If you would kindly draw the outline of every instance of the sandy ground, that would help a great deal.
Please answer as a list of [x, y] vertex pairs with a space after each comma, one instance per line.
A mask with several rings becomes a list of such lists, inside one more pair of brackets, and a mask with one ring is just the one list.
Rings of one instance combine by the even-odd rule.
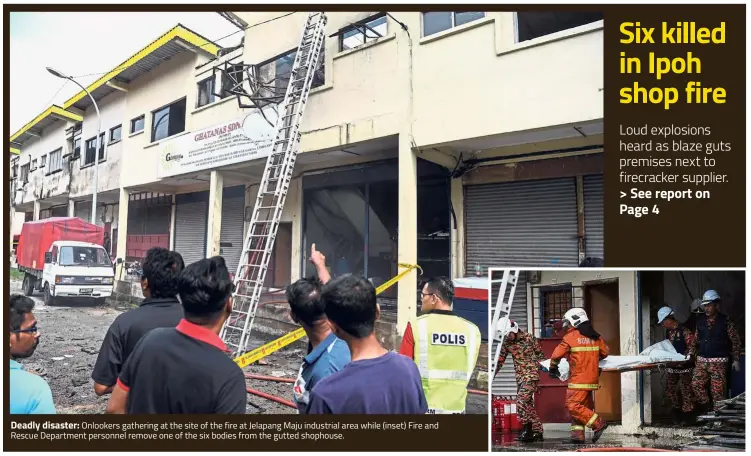
[[[32, 297], [36, 303], [35, 310], [41, 334], [41, 340], [34, 354], [29, 358], [21, 361], [27, 370], [43, 377], [51, 387], [54, 402], [59, 414], [99, 414], [104, 412], [108, 396], [98, 398], [93, 391], [93, 381], [90, 376], [102, 341], [110, 325], [119, 314], [128, 309], [123, 307], [97, 307], [90, 304], [71, 302], [62, 302], [51, 307], [44, 305], [41, 292], [36, 292]], [[302, 348], [287, 348], [265, 357], [260, 363], [246, 367], [245, 372], [262, 375], [291, 378], [296, 377], [303, 354]], [[248, 394], [247, 414], [283, 414], [296, 413], [296, 409], [254, 395]], [[291, 384], [247, 379], [247, 387], [291, 400]], [[478, 414], [488, 414], [488, 396], [468, 394], [467, 413]], [[10, 293], [21, 293], [21, 282], [12, 280]], [[271, 336], [253, 341], [256, 346], [271, 340]]]

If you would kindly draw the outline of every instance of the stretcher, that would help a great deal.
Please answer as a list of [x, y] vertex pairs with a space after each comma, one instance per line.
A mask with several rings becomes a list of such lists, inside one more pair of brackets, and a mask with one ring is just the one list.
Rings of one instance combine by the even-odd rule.
[[[676, 352], [672, 344], [669, 341], [665, 340], [649, 347], [636, 356], [624, 356], [612, 355], [607, 357], [599, 362], [599, 366], [602, 372], [624, 372], [639, 371], [666, 368], [675, 368], [688, 361], [687, 357]], [[565, 358], [560, 360], [558, 367], [559, 373], [559, 380], [566, 382], [569, 376], [569, 366], [568, 362]], [[546, 372], [549, 370], [551, 360], [549, 359], [540, 362], [542, 370]]]

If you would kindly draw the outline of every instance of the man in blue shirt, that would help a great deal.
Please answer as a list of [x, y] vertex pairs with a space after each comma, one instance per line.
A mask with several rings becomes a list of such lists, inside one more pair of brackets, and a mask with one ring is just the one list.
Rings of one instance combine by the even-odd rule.
[[39, 334], [37, 326], [37, 321], [33, 313], [34, 301], [28, 297], [21, 295], [12, 295], [10, 301], [10, 414], [56, 414], [50, 387], [40, 376], [27, 372], [17, 360], [30, 357], [34, 352], [39, 342]]
[[322, 289], [321, 295], [327, 317], [335, 334], [348, 344], [352, 361], [341, 370], [321, 380], [311, 392], [308, 414], [425, 414], [428, 408], [419, 372], [414, 361], [400, 354], [387, 351], [379, 342], [375, 333], [375, 324], [380, 312], [376, 298], [376, 290], [370, 282], [363, 278], [348, 274], [328, 282]]
[[305, 356], [293, 388], [294, 397], [299, 413], [305, 414], [309, 403], [310, 392], [319, 382], [328, 376], [340, 370], [350, 362], [350, 352], [346, 343], [340, 339], [333, 333], [326, 317], [321, 299], [321, 286], [330, 280], [330, 276], [325, 266], [325, 257], [315, 249], [315, 244], [312, 245], [311, 261], [316, 267], [318, 274], [318, 278], [308, 278], [299, 280], [288, 287], [286, 291], [286, 298], [290, 305], [290, 313], [292, 320], [301, 325], [307, 335], [309, 342], [308, 354]]

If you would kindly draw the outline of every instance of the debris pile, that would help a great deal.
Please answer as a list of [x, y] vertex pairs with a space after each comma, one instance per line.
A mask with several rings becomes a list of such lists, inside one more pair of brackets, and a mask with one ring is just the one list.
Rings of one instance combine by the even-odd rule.
[[733, 449], [741, 449], [745, 448], [745, 392], [735, 397], [724, 401], [723, 400], [721, 408], [716, 411], [700, 416], [696, 419], [699, 423], [704, 425], [701, 429], [695, 432], [695, 436], [701, 439], [703, 445], [710, 445], [714, 447], [730, 447]]

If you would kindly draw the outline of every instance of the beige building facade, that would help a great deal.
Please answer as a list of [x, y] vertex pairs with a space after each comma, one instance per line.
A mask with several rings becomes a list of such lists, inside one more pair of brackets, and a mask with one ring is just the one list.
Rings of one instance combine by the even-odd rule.
[[[464, 276], [482, 274], [492, 266], [575, 266], [586, 256], [602, 257], [603, 20], [598, 14], [484, 12], [327, 12], [325, 51], [304, 114], [300, 149], [266, 284], [278, 288], [312, 271], [307, 260], [312, 243], [326, 255], [333, 273], [360, 273], [379, 285], [399, 272], [398, 263], [420, 264], [424, 275]], [[116, 205], [117, 230], [114, 257], [136, 262], [151, 245], [169, 246], [181, 253], [187, 263], [208, 255], [221, 254], [236, 269], [265, 162], [263, 155], [232, 155], [241, 125], [259, 110], [239, 105], [249, 101], [228, 93], [239, 75], [263, 86], [262, 94], [284, 90], [307, 13], [241, 12], [227, 14], [244, 32], [244, 44], [232, 50], [197, 46], [179, 37], [184, 53], [162, 43], [173, 55], [127, 83], [119, 105], [116, 92], [109, 94], [122, 122], [118, 175], [99, 187]], [[417, 312], [419, 272], [414, 271], [381, 296], [383, 308], [394, 311], [400, 332]], [[189, 164], [178, 156], [210, 143], [215, 160]], [[61, 205], [87, 197], [58, 184]], [[41, 124], [63, 138], [67, 122]], [[22, 196], [17, 210], [33, 210], [36, 199]], [[89, 108], [80, 101], [72, 115], [90, 118]], [[273, 129], [259, 122], [258, 136], [273, 135]]]

